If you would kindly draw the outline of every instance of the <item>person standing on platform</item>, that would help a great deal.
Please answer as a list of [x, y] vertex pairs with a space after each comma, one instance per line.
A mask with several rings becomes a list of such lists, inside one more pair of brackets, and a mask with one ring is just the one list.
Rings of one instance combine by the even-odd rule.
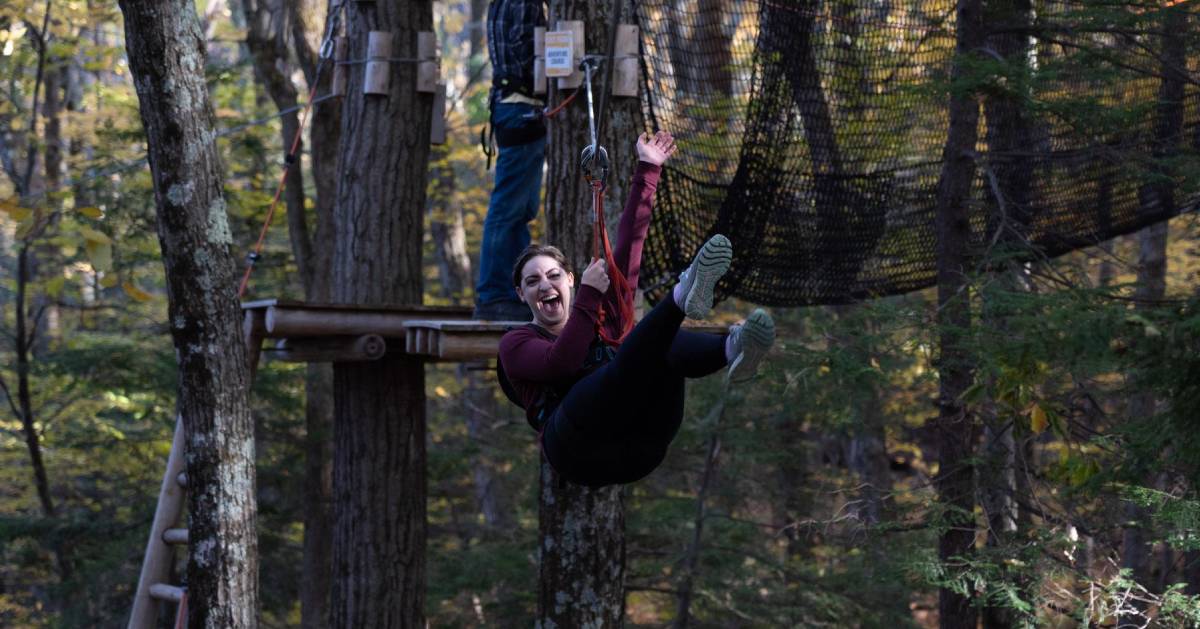
[[487, 18], [488, 49], [493, 69], [493, 82], [490, 98], [490, 119], [499, 153], [495, 169], [494, 184], [485, 221], [476, 292], [474, 318], [482, 320], [529, 321], [531, 316], [529, 307], [519, 301], [511, 283], [511, 270], [518, 256], [531, 242], [529, 224], [539, 213], [546, 141], [546, 129], [543, 117], [544, 103], [533, 96], [534, 78], [534, 28], [546, 25], [543, 0], [491, 0]]

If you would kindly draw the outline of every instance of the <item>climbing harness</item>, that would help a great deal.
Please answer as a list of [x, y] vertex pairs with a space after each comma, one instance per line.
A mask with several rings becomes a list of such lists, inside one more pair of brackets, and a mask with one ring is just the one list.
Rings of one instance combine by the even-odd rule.
[[591, 257], [598, 258], [602, 255], [607, 262], [613, 291], [617, 298], [619, 314], [622, 326], [617, 337], [610, 337], [603, 329], [606, 313], [603, 305], [601, 305], [597, 322], [597, 333], [604, 342], [612, 346], [620, 345], [633, 326], [632, 292], [623, 271], [614, 263], [611, 245], [607, 232], [604, 211], [604, 193], [610, 165], [607, 151], [598, 142], [592, 83], [593, 72], [598, 64], [598, 58], [593, 56], [584, 57], [580, 67], [585, 73], [584, 84], [586, 88], [591, 144], [583, 149], [580, 159], [580, 168], [592, 191], [593, 244]]

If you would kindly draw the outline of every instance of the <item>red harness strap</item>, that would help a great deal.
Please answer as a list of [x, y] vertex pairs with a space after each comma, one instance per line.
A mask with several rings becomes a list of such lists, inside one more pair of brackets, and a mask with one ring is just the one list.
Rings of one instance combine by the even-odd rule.
[[619, 316], [622, 323], [619, 335], [615, 338], [610, 338], [603, 329], [606, 314], [603, 304], [600, 308], [597, 324], [597, 332], [605, 343], [615, 347], [623, 341], [633, 326], [633, 294], [623, 269], [618, 268], [614, 261], [605, 221], [603, 196], [605, 185], [600, 179], [591, 179], [595, 222], [593, 232], [593, 258], [599, 258], [602, 254], [607, 262], [611, 284], [610, 288], [617, 297]]

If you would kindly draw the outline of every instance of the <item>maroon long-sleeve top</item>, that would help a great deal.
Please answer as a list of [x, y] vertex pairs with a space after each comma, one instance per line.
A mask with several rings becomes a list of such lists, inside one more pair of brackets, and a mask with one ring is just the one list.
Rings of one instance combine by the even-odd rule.
[[[612, 284], [603, 295], [596, 288], [580, 284], [576, 292], [566, 325], [558, 336], [525, 327], [515, 329], [505, 334], [500, 343], [499, 351], [504, 370], [532, 422], [538, 412], [537, 403], [547, 387], [566, 389], [582, 376], [582, 367], [595, 333], [600, 305], [603, 304], [606, 312], [604, 326], [606, 333], [614, 339], [620, 335], [622, 325], [618, 297]], [[628, 197], [620, 222], [613, 252], [613, 263], [625, 273], [630, 288], [627, 297], [631, 300], [638, 284], [642, 252], [652, 212], [654, 196], [662, 167], [639, 161], [633, 176]]]

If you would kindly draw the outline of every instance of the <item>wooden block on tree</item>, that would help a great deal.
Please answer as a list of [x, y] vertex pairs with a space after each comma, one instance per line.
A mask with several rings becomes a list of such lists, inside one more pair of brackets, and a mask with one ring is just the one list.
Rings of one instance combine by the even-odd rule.
[[433, 32], [420, 31], [417, 38], [417, 57], [422, 61], [418, 61], [417, 86], [417, 91], [424, 93], [436, 93], [440, 72], [436, 37]]
[[392, 44], [393, 36], [391, 32], [383, 31], [370, 31], [368, 38], [368, 50], [363, 89], [364, 94], [370, 94], [387, 96], [389, 93], [391, 72], [389, 59], [392, 55]]
[[545, 41], [546, 27], [535, 27], [534, 32], [535, 60], [534, 58], [534, 78], [533, 93], [540, 95], [546, 94], [547, 90], [547, 81], [545, 65]]
[[445, 144], [447, 139], [445, 111], [446, 107], [446, 83], [439, 82], [435, 91], [432, 110], [431, 131], [431, 143], [435, 145], [440, 145]]
[[578, 69], [578, 65], [583, 59], [585, 55], [585, 39], [586, 33], [583, 21], [573, 20], [560, 20], [557, 24], [557, 30], [570, 30], [573, 34], [573, 58], [576, 68], [570, 76], [558, 79], [558, 87], [563, 90], [578, 87], [583, 83], [584, 73]]
[[637, 25], [622, 24], [617, 26], [617, 34], [614, 51], [614, 77], [612, 95], [618, 97], [638, 97], [639, 64], [637, 55], [638, 49], [639, 31]]
[[331, 90], [331, 95], [339, 97], [346, 95], [348, 80], [348, 66], [343, 63], [347, 60], [348, 52], [348, 39], [344, 36], [335, 38], [334, 51], [334, 59], [335, 63], [332, 77]]

